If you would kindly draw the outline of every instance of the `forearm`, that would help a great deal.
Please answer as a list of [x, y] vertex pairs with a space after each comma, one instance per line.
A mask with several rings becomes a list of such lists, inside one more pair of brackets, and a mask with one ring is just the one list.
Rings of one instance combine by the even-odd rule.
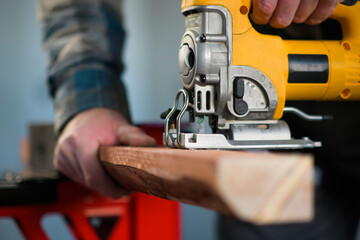
[[101, 107], [113, 109], [121, 112], [125, 117], [129, 117], [124, 87], [119, 79], [122, 68], [121, 59], [121, 49], [124, 33], [121, 23], [120, 8], [120, 1], [70, 0], [38, 0], [38, 9], [39, 17], [43, 24], [44, 34], [44, 47], [48, 55], [48, 82], [51, 95], [54, 99], [56, 118], [56, 129], [58, 133], [74, 115], [89, 108]]

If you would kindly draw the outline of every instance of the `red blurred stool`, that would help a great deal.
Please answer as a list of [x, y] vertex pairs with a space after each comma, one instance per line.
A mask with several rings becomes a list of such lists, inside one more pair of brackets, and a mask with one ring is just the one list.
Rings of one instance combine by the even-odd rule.
[[[113, 200], [94, 193], [72, 182], [64, 180], [52, 184], [57, 184], [56, 200], [52, 203], [26, 204], [27, 197], [29, 201], [34, 201], [31, 197], [22, 196], [25, 204], [17, 205], [11, 205], [1, 204], [0, 209], [0, 217], [9, 217], [14, 219], [18, 225], [25, 238], [31, 240], [37, 240], [48, 239], [45, 232], [41, 226], [41, 218], [50, 213], [55, 213], [63, 215], [75, 239], [104, 239], [93, 227], [90, 223], [89, 219], [95, 217], [116, 217], [117, 219], [111, 231], [106, 239], [142, 240], [153, 239], [165, 240], [174, 239], [180, 239], [179, 204], [175, 202], [166, 200], [143, 194], [135, 193], [129, 197], [125, 197], [118, 200]], [[45, 194], [49, 194], [46, 189], [50, 186], [47, 182], [42, 183], [48, 185], [43, 188]], [[35, 193], [38, 194], [40, 188], [38, 187]], [[4, 192], [0, 188], [0, 193]], [[22, 197], [18, 193], [18, 197]]]

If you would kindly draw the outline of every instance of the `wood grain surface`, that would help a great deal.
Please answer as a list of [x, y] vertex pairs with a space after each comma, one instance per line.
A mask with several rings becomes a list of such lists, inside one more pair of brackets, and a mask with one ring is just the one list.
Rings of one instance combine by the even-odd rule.
[[119, 147], [101, 147], [100, 152], [100, 160], [113, 178], [122, 186], [130, 190], [138, 191], [163, 198], [204, 207], [237, 217], [244, 220], [259, 223], [276, 223], [309, 221], [313, 216], [313, 159], [311, 155], [291, 153], [292, 154], [261, 152], [203, 150], [187, 150], [163, 148]]

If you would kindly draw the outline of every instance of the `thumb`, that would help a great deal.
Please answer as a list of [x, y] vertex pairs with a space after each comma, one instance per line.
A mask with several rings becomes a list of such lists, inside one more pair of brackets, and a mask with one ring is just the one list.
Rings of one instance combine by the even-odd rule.
[[133, 146], [154, 146], [157, 144], [156, 143], [155, 139], [149, 136], [139, 128], [131, 125], [123, 125], [118, 128], [118, 132], [117, 132], [119, 143], [122, 144]]

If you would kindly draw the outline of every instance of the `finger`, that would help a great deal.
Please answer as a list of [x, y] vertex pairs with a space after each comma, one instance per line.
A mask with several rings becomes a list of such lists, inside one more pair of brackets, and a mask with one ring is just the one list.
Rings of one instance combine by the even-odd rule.
[[297, 10], [294, 17], [293, 22], [298, 23], [302, 23], [306, 21], [314, 11], [317, 7], [319, 0], [301, 0]]
[[279, 0], [276, 8], [269, 22], [272, 27], [277, 28], [284, 28], [290, 25], [294, 18], [296, 12], [300, 3], [300, 0]]
[[337, 0], [319, 0], [318, 4], [315, 10], [305, 22], [306, 23], [312, 25], [320, 24], [322, 22], [328, 18], [334, 11], [336, 7], [339, 3], [341, 1]]
[[254, 0], [253, 3], [253, 11], [252, 16], [251, 16], [255, 23], [263, 25], [268, 23], [274, 12], [276, 8], [278, 0]]
[[155, 139], [151, 137], [144, 133], [141, 129], [134, 126], [128, 125], [124, 125], [126, 126], [121, 126], [118, 130], [118, 138], [120, 143], [132, 146], [152, 146], [156, 145], [156, 143]]
[[97, 159], [94, 160], [90, 160], [86, 161], [89, 165], [85, 167], [89, 170], [85, 172], [85, 180], [87, 187], [106, 196], [108, 196], [116, 199], [129, 194], [129, 191], [126, 190], [115, 183], [105, 171]]
[[81, 154], [76, 156], [83, 161], [80, 162], [84, 170], [84, 179], [85, 185], [89, 188], [106, 196], [114, 198], [118, 198], [125, 195], [130, 193], [124, 189], [114, 182], [106, 172], [101, 164], [98, 159], [98, 146], [96, 142], [90, 142], [82, 146], [82, 149], [84, 149]]

